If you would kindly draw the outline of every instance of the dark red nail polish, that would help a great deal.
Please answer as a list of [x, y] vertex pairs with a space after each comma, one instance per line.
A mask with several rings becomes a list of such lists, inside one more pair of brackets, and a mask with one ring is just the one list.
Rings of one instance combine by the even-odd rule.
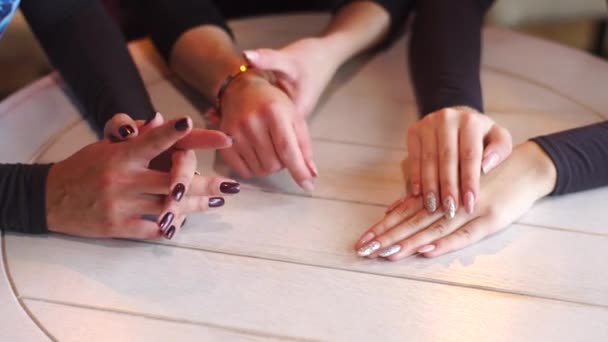
[[179, 131], [184, 131], [188, 129], [190, 125], [188, 118], [184, 118], [182, 119], [181, 119], [175, 123], [175, 129]]
[[176, 230], [175, 226], [171, 226], [164, 234], [165, 238], [171, 240], [174, 235], [176, 231]]
[[240, 184], [235, 182], [222, 182], [220, 186], [220, 190], [222, 193], [231, 194], [236, 194], [240, 192]]
[[209, 207], [211, 208], [215, 208], [223, 206], [225, 203], [224, 199], [221, 197], [213, 197], [209, 199]]
[[160, 229], [163, 231], [169, 226], [170, 226], [174, 219], [174, 214], [171, 212], [169, 212], [164, 215], [159, 224]]
[[129, 125], [124, 125], [120, 127], [118, 131], [120, 135], [124, 138], [126, 138], [135, 132], [135, 130]]
[[179, 202], [183, 197], [185, 193], [186, 188], [185, 187], [182, 183], [178, 183], [174, 188], [171, 195], [175, 200]]

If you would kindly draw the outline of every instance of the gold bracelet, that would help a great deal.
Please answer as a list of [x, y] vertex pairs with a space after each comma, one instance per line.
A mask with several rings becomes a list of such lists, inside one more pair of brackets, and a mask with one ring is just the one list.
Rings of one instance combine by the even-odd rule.
[[232, 74], [227, 76], [225, 80], [223, 81], [217, 94], [216, 100], [216, 104], [217, 114], [221, 116], [221, 101], [225, 92], [227, 88], [233, 80], [247, 71], [253, 67], [247, 64], [243, 64], [239, 66], [237, 73]]

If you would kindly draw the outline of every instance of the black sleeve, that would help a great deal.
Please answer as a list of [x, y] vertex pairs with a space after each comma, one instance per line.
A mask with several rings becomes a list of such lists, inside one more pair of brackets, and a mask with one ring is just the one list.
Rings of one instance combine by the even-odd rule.
[[185, 0], [148, 0], [144, 2], [144, 10], [148, 24], [148, 30], [153, 41], [162, 56], [167, 60], [169, 60], [173, 46], [181, 35], [191, 29], [203, 25], [212, 25], [217, 26], [225, 30], [232, 37], [232, 33], [227, 24], [221, 12], [212, 0], [199, 0], [195, 1]]
[[5, 164], [0, 164], [0, 230], [5, 231], [14, 231], [24, 233], [39, 234], [48, 232], [46, 217], [46, 182], [48, 171], [51, 165], [27, 165], [17, 164], [13, 165]]
[[152, 117], [154, 110], [141, 78], [126, 47], [126, 43], [121, 33], [98, 0], [23, 0], [21, 9], [54, 66], [59, 71], [87, 114], [92, 117], [99, 130], [115, 114], [121, 112], [129, 114], [132, 118], [145, 120]]
[[388, 47], [396, 40], [397, 40], [404, 31], [408, 16], [413, 8], [415, 0], [340, 0], [334, 7], [332, 12], [335, 13], [340, 10], [344, 6], [356, 1], [369, 1], [375, 3], [383, 8], [390, 16], [390, 24], [389, 31], [386, 37], [379, 45], [376, 49], [383, 49]]
[[494, 0], [417, 0], [415, 9], [416, 14], [410, 46], [410, 68], [420, 112], [425, 115], [446, 107], [457, 106], [469, 106], [483, 113], [482, 94], [480, 80], [481, 30], [485, 13], [492, 4]]
[[608, 121], [600, 123], [531, 139], [543, 148], [552, 160], [557, 170], [557, 179], [556, 186], [551, 195], [560, 195], [599, 187], [608, 185]]

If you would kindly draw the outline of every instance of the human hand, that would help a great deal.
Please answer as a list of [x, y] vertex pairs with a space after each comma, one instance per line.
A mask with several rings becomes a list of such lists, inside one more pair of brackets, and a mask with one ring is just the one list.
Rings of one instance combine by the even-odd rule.
[[244, 51], [244, 55], [249, 64], [257, 68], [272, 71], [275, 75], [277, 84], [294, 102], [299, 113], [305, 117], [309, 116], [316, 106], [322, 93], [329, 83], [340, 65], [340, 61], [327, 55], [323, 39], [317, 38], [305, 38], [294, 42], [281, 49], [260, 49]]
[[277, 172], [283, 168], [287, 168], [295, 182], [305, 190], [309, 192], [313, 190], [313, 179], [317, 175], [308, 128], [305, 118], [298, 113], [293, 103], [285, 93], [274, 85], [259, 70], [253, 69], [235, 78], [226, 89], [222, 98], [220, 130], [231, 136], [235, 140], [232, 148], [220, 151], [223, 158], [241, 177], [264, 176]]
[[479, 194], [479, 181], [482, 171], [486, 175], [508, 157], [512, 149], [512, 138], [507, 130], [495, 124], [492, 119], [468, 107], [451, 107], [429, 114], [409, 128], [407, 138], [411, 195], [423, 195], [424, 205], [431, 214], [439, 208], [438, 202], [439, 198], [446, 217], [453, 218], [462, 202], [468, 213], [473, 213]]
[[418, 196], [411, 196], [396, 202], [382, 220], [365, 232], [355, 247], [359, 255], [372, 258], [383, 257], [395, 262], [413, 254], [418, 253], [426, 257], [435, 257], [470, 245], [506, 227], [520, 217], [539, 199], [550, 193], [554, 189], [556, 178], [556, 170], [551, 160], [539, 146], [532, 142], [527, 142], [517, 147], [507, 159], [491, 173], [482, 177], [479, 201], [472, 215], [459, 211], [453, 219], [447, 219], [437, 212], [431, 213], [424, 209], [422, 197]]
[[[172, 177], [169, 173], [148, 169], [150, 161], [163, 152], [169, 150], [192, 132], [192, 124], [190, 119], [186, 117], [160, 125], [152, 123], [153, 128], [140, 129], [139, 136], [121, 143], [113, 143], [106, 139], [87, 146], [67, 159], [52, 166], [47, 179], [47, 221], [50, 230], [72, 235], [91, 237], [114, 237], [148, 239], [158, 238], [164, 234], [166, 238], [171, 238], [177, 229], [170, 224], [191, 212], [204, 210], [208, 207], [223, 203], [223, 198], [211, 197], [220, 194], [227, 180], [219, 178], [197, 176], [192, 179], [187, 199], [168, 206], [171, 211], [166, 210], [166, 198], [170, 191], [170, 182]], [[156, 223], [145, 219], [145, 216], [158, 216], [160, 220]]]

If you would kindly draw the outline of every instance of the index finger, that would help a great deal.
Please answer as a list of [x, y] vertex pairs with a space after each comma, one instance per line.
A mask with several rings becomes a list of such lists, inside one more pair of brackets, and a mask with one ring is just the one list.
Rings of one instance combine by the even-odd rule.
[[152, 129], [129, 141], [129, 145], [128, 154], [129, 158], [146, 161], [150, 161], [163, 152], [170, 148], [181, 139], [190, 133], [192, 126], [192, 120], [188, 117], [183, 118], [170, 121], [158, 127]]
[[220, 131], [194, 128], [190, 133], [175, 144], [176, 148], [185, 150], [194, 149], [224, 149], [232, 146], [233, 142], [231, 137]]

